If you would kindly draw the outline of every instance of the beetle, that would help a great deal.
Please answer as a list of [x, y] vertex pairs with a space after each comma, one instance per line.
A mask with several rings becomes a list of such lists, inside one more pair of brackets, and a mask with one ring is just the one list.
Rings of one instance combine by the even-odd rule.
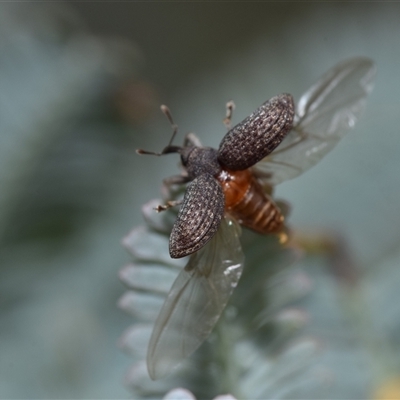
[[[166, 184], [188, 184], [182, 201], [172, 200], [156, 209], [162, 211], [180, 204], [179, 211], [170, 236], [169, 250], [172, 258], [191, 256], [173, 284], [155, 323], [148, 347], [147, 359], [148, 373], [153, 380], [167, 375], [184, 359], [194, 352], [209, 335], [217, 322], [240, 278], [244, 265], [244, 258], [239, 239], [239, 224], [263, 234], [278, 234], [285, 238], [283, 214], [270, 195], [274, 185], [297, 176], [318, 162], [325, 154], [331, 150], [345, 133], [352, 128], [365, 104], [365, 99], [372, 89], [376, 68], [370, 59], [358, 57], [341, 62], [326, 73], [302, 95], [296, 108], [291, 94], [278, 95], [267, 101], [240, 123], [229, 130], [222, 140], [218, 150], [202, 146], [194, 134], [187, 134], [182, 147], [172, 144], [178, 130], [167, 107], [160, 107], [172, 125], [173, 133], [167, 146], [159, 153], [138, 149], [138, 154], [163, 155], [173, 153], [180, 154], [184, 174], [164, 180]], [[234, 104], [228, 102], [225, 123], [229, 128]]]

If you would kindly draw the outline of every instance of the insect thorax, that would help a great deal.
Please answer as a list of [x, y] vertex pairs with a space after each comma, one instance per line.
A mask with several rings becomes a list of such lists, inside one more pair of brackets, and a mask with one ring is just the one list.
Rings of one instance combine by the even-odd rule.
[[193, 179], [205, 173], [215, 176], [221, 171], [221, 167], [217, 159], [217, 150], [212, 148], [194, 147], [188, 147], [182, 150], [181, 156], [182, 162], [185, 167], [187, 171], [189, 176]]

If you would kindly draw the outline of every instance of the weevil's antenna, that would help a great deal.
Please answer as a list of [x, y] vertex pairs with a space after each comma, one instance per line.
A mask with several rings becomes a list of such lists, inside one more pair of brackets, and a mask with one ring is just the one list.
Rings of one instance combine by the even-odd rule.
[[174, 122], [171, 113], [169, 109], [166, 105], [161, 105], [161, 110], [170, 122], [173, 132], [170, 140], [167, 146], [167, 147], [171, 146], [172, 143], [178, 131], [178, 127]]
[[233, 111], [235, 108], [235, 103], [232, 101], [230, 101], [226, 103], [226, 116], [223, 122], [228, 130], [231, 128], [231, 122]]
[[146, 150], [138, 149], [135, 151], [139, 154], [152, 155], [160, 156], [169, 153], [175, 153], [180, 151], [182, 147], [178, 146], [172, 146], [172, 143], [178, 131], [178, 127], [174, 122], [171, 113], [169, 109], [166, 105], [161, 105], [161, 110], [165, 115], [169, 121], [171, 125], [172, 129], [172, 135], [170, 140], [167, 146], [160, 153], [147, 151]]

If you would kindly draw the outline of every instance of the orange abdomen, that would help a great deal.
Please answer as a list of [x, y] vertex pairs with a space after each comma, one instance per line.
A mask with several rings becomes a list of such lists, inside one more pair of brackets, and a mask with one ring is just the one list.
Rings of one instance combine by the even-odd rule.
[[284, 223], [284, 218], [279, 209], [268, 195], [264, 191], [250, 169], [239, 171], [234, 171], [223, 169], [216, 178], [222, 186], [225, 197], [225, 209], [243, 225], [262, 234], [277, 233], [282, 230]]

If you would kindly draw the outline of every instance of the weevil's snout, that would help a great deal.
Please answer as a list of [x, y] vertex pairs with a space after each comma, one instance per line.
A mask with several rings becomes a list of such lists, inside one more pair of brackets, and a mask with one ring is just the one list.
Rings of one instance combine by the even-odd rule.
[[191, 152], [194, 150], [194, 147], [190, 146], [188, 147], [184, 147], [180, 149], [179, 153], [181, 156], [181, 161], [184, 167], [186, 167], [188, 166]]

